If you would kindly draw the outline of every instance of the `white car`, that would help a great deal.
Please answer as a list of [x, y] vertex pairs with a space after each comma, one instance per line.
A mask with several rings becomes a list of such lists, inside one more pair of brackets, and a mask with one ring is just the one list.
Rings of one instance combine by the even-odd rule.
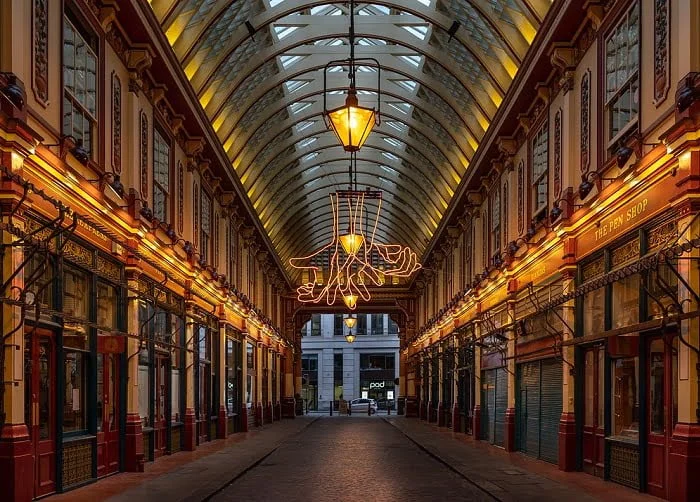
[[350, 401], [350, 408], [352, 413], [367, 413], [368, 405], [372, 414], [376, 414], [377, 410], [377, 405], [376, 400], [372, 399], [362, 398], [357, 398]]

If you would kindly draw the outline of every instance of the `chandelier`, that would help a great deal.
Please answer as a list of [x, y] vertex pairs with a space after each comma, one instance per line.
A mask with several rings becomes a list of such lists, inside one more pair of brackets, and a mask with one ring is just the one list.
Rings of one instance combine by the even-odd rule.
[[[382, 286], [386, 277], [408, 277], [421, 268], [416, 253], [409, 248], [398, 244], [383, 244], [376, 241], [376, 233], [381, 212], [382, 198], [382, 191], [359, 191], [355, 189], [337, 191], [329, 195], [333, 214], [333, 235], [331, 241], [308, 256], [291, 258], [289, 262], [292, 267], [306, 273], [306, 277], [302, 274], [303, 283], [297, 289], [298, 300], [305, 303], [325, 303], [332, 306], [341, 298], [347, 308], [354, 311], [359, 300], [367, 302], [371, 297], [368, 286]], [[370, 209], [365, 207], [365, 201], [371, 199], [377, 202], [372, 225], [369, 229]], [[351, 155], [350, 174], [351, 188], [353, 188], [353, 159]], [[366, 222], [365, 229], [361, 224], [364, 218]]]
[[[350, 20], [349, 35], [350, 55], [348, 59], [330, 61], [324, 68], [324, 119], [328, 128], [333, 130], [345, 151], [356, 152], [363, 146], [375, 124], [380, 124], [380, 105], [381, 67], [377, 59], [371, 58], [355, 59], [354, 6], [354, 1], [350, 1]], [[360, 106], [357, 95], [355, 72], [359, 63], [377, 68], [377, 109]], [[328, 110], [327, 105], [327, 74], [330, 67], [348, 67], [348, 76], [350, 81], [344, 106]]]

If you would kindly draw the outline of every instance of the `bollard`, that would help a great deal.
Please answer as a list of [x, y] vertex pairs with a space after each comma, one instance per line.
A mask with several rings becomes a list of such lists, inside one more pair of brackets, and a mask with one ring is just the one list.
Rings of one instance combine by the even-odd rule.
[[352, 406], [350, 402], [348, 403], [347, 412], [348, 416], [351, 416], [352, 414], [351, 406]]
[[368, 406], [368, 413], [367, 411], [368, 416], [371, 416], [371, 403], [369, 403]]
[[387, 405], [387, 415], [390, 416], [391, 414], [391, 406], [389, 405]]
[[330, 401], [330, 405], [329, 410], [330, 412], [330, 416], [333, 416], [333, 401]]

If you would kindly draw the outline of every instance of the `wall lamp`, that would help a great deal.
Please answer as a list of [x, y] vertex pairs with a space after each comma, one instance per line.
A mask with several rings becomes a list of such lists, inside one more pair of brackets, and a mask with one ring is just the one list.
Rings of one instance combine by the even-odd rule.
[[550, 211], [550, 221], [555, 221], [562, 215], [563, 211], [558, 204], [561, 202], [566, 202], [569, 209], [573, 208], [574, 209], [582, 207], [582, 205], [577, 205], [573, 204], [571, 200], [567, 197], [562, 197], [554, 201], [552, 209]]
[[105, 172], [97, 179], [91, 180], [87, 180], [88, 182], [93, 183], [99, 182], [100, 188], [102, 191], [105, 181], [115, 192], [120, 198], [124, 198], [125, 192], [125, 188], [120, 179], [120, 175], [115, 174], [112, 172]]
[[48, 147], [53, 147], [57, 146], [60, 147], [59, 153], [60, 157], [64, 159], [66, 155], [66, 152], [70, 152], [81, 164], [86, 165], [90, 159], [90, 153], [84, 148], [82, 139], [77, 139], [71, 135], [61, 135], [59, 138], [59, 142], [55, 144], [48, 144], [43, 146]]
[[521, 237], [515, 240], [509, 242], [507, 249], [507, 253], [512, 257], [519, 251], [523, 244], [527, 247], [528, 241]]
[[122, 209], [130, 209], [136, 202], [140, 202], [141, 206], [139, 210], [139, 214], [143, 217], [150, 222], [155, 218], [152, 211], [148, 206], [147, 201], [139, 198], [134, 198], [130, 200], [130, 204], [126, 206], [118, 206]]
[[581, 200], [585, 199], [590, 193], [595, 185], [594, 186], [593, 180], [606, 181], [614, 181], [616, 178], [606, 178], [602, 177], [598, 171], [591, 171], [582, 175], [582, 181], [578, 188], [578, 195]]
[[633, 149], [625, 145], [621, 145], [615, 152], [616, 164], [618, 168], [622, 169], [625, 165], [634, 152]]

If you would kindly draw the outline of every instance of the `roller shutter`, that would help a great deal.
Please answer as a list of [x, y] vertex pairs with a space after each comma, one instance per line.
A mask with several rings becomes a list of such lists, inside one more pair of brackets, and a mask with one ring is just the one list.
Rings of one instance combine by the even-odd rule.
[[505, 428], [505, 418], [508, 401], [508, 375], [505, 368], [500, 368], [494, 371], [496, 372], [495, 411], [494, 444], [500, 446], [504, 446]]
[[516, 418], [516, 437], [518, 449], [528, 455], [553, 463], [558, 463], [558, 436], [559, 422], [562, 410], [562, 362], [552, 359], [520, 364], [517, 371]]

